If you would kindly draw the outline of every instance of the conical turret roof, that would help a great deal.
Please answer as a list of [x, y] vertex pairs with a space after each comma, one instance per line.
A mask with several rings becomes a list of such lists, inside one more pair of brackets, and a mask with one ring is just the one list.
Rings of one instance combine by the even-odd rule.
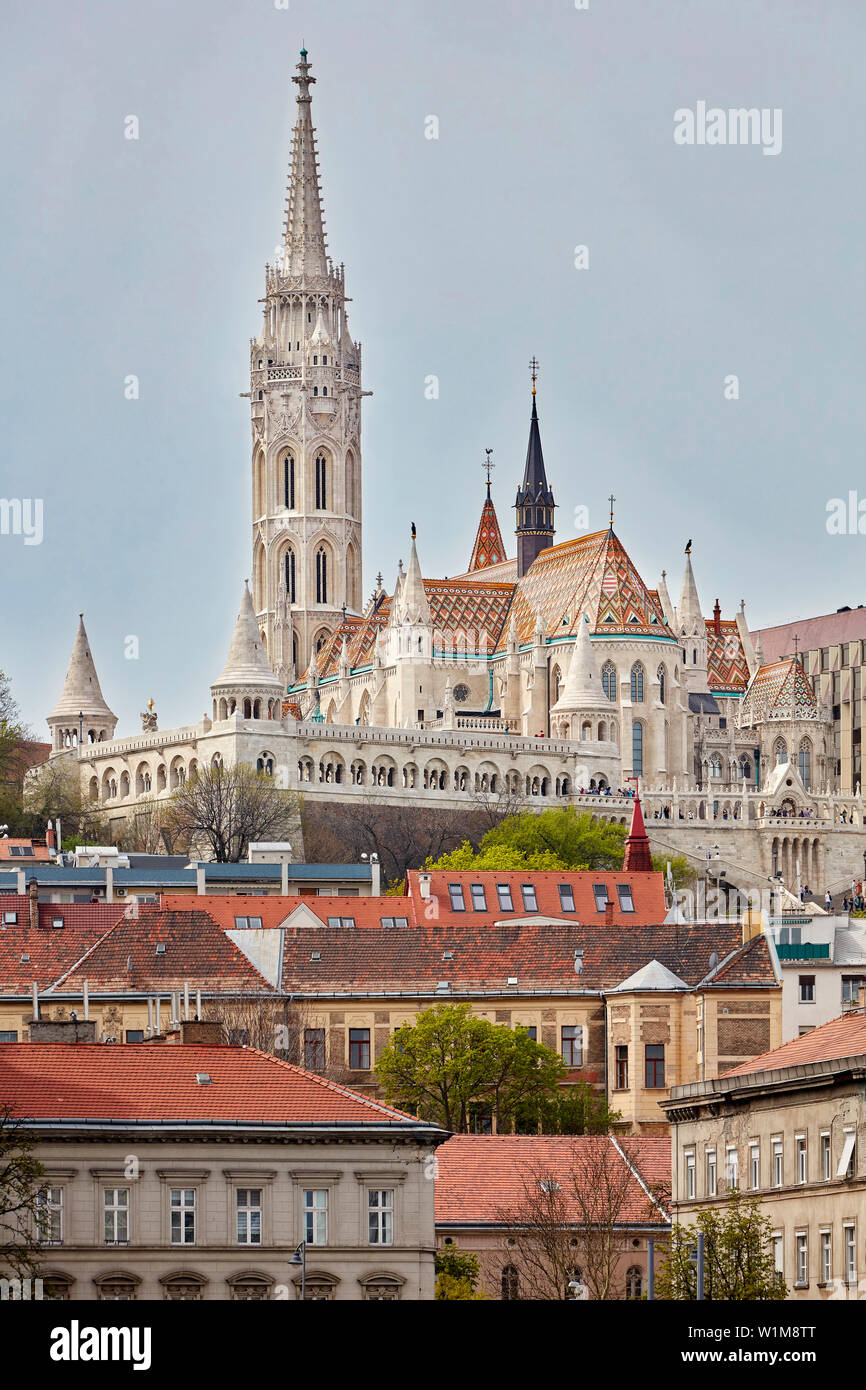
[[424, 623], [428, 624], [432, 622], [429, 604], [425, 590], [416, 548], [416, 531], [413, 523], [409, 561], [402, 583], [399, 587], [399, 593], [395, 594], [395, 616], [397, 622]]
[[83, 713], [86, 719], [110, 720], [116, 725], [117, 717], [108, 706], [103, 696], [90, 648], [82, 613], [80, 619], [63, 688], [59, 699], [48, 719], [77, 719], [79, 712]]
[[690, 548], [686, 549], [686, 561], [680, 596], [676, 612], [678, 631], [691, 634], [697, 632], [704, 633], [705, 626], [690, 558]]
[[572, 652], [566, 680], [561, 695], [553, 709], [558, 712], [573, 712], [591, 708], [599, 708], [610, 704], [603, 690], [599, 666], [591, 642], [588, 618], [582, 615]]
[[506, 552], [488, 481], [486, 497], [483, 506], [468, 570], [470, 572], [500, 563], [506, 559]]
[[246, 581], [225, 667], [215, 686], [269, 686], [282, 691], [282, 684], [272, 671], [261, 638], [248, 585]]

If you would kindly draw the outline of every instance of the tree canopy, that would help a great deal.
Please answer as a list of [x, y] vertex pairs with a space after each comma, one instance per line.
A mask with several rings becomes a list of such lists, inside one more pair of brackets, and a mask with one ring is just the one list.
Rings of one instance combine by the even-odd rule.
[[396, 1029], [374, 1068], [388, 1101], [455, 1132], [468, 1132], [479, 1117], [494, 1121], [498, 1132], [509, 1132], [522, 1109], [554, 1096], [567, 1068], [559, 1054], [532, 1040], [525, 1029], [496, 1025], [473, 1015], [468, 1004], [440, 1004], [419, 1014], [415, 1022]]
[[763, 1213], [759, 1199], [747, 1197], [734, 1189], [723, 1207], [701, 1210], [693, 1227], [674, 1223], [666, 1250], [660, 1260], [656, 1277], [655, 1297], [671, 1301], [697, 1300], [696, 1236], [699, 1231], [704, 1235], [704, 1299], [716, 1301], [781, 1301], [787, 1297], [786, 1284], [775, 1268], [772, 1241], [773, 1224]]
[[470, 1252], [464, 1251], [456, 1246], [450, 1245], [443, 1247], [435, 1252], [435, 1272], [436, 1276], [435, 1297], [436, 1301], [481, 1301], [486, 1296], [476, 1290], [480, 1274], [480, 1264], [478, 1256]]
[[466, 841], [458, 850], [427, 863], [426, 868], [523, 869], [616, 869], [622, 866], [626, 829], [619, 823], [594, 817], [591, 812], [568, 806], [548, 809], [540, 812], [526, 811], [506, 818], [485, 833], [476, 852]]

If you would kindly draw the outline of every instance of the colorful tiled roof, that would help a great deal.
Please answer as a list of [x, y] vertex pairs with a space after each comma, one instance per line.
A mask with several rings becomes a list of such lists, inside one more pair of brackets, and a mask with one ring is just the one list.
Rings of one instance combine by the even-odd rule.
[[616, 1173], [627, 1160], [660, 1205], [653, 1202], [636, 1176], [628, 1182], [617, 1224], [631, 1223], [667, 1225], [666, 1205], [671, 1181], [671, 1140], [667, 1137], [646, 1136], [622, 1138], [619, 1150], [610, 1136], [498, 1136], [455, 1135], [437, 1149], [438, 1174], [435, 1189], [436, 1226], [469, 1225], [509, 1225], [509, 1215], [522, 1207], [536, 1183], [548, 1177], [559, 1183], [574, 1222], [582, 1220], [578, 1204], [568, 1200], [582, 1174]]
[[[209, 1122], [309, 1124], [395, 1124], [417, 1126], [421, 1123], [397, 1110], [252, 1048], [185, 1044], [60, 1044], [46, 1043], [0, 1044], [0, 1072], [3, 1078], [3, 1099], [14, 1106], [18, 1115], [33, 1120], [104, 1120], [142, 1122]], [[197, 1074], [210, 1076], [209, 1084], [196, 1081]]]
[[740, 715], [741, 727], [752, 726], [764, 720], [817, 720], [819, 716], [818, 706], [813, 689], [796, 657], [763, 665], [756, 672], [745, 695]]
[[[123, 918], [55, 982], [58, 990], [80, 989], [85, 979], [92, 990], [166, 992], [183, 987], [185, 983], [217, 992], [242, 990], [271, 992], [271, 986], [232, 943], [207, 911], [198, 908], [169, 911], [158, 908], [139, 918]], [[161, 944], [165, 951], [156, 951]]]
[[593, 631], [599, 634], [671, 637], [657, 594], [647, 588], [615, 534], [609, 530], [589, 534], [543, 550], [517, 585], [513, 606], [520, 643], [531, 642], [540, 612], [548, 637], [575, 636], [579, 617], [586, 612]]
[[708, 651], [708, 681], [710, 690], [727, 691], [744, 691], [749, 682], [749, 669], [736, 621], [720, 619], [718, 633], [713, 619], [706, 619]]
[[494, 505], [492, 500], [488, 483], [487, 494], [484, 502], [468, 569], [469, 573], [500, 563], [506, 559], [506, 551]]
[[829, 1061], [866, 1054], [866, 1013], [861, 1010], [850, 1012], [819, 1026], [779, 1047], [756, 1057], [724, 1073], [725, 1081], [735, 1076]]

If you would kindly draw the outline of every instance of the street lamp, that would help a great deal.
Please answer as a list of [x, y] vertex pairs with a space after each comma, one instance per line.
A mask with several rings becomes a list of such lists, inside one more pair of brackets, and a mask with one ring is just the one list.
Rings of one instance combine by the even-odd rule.
[[289, 1265], [301, 1266], [301, 1301], [305, 1301], [306, 1250], [306, 1242], [302, 1241], [298, 1246], [288, 1261]]
[[79, 736], [78, 741], [79, 749], [83, 741], [83, 712], [79, 710], [78, 719], [78, 728]]

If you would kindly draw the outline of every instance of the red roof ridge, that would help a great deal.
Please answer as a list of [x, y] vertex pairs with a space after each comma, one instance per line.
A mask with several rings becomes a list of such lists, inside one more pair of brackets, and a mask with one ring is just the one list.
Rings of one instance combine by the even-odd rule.
[[359, 1092], [289, 1062], [251, 1046], [244, 1046], [243, 1050], [256, 1055], [296, 1074], [314, 1082], [323, 1087], [362, 1103], [372, 1110], [385, 1113], [420, 1124], [427, 1123], [405, 1112], [401, 1111], [382, 1102], [375, 1101]]
[[125, 911], [120, 918], [110, 926], [104, 934], [88, 948], [80, 958], [48, 986], [41, 993], [49, 993], [57, 987], [83, 963], [91, 953], [107, 939], [121, 924], [124, 919]]

